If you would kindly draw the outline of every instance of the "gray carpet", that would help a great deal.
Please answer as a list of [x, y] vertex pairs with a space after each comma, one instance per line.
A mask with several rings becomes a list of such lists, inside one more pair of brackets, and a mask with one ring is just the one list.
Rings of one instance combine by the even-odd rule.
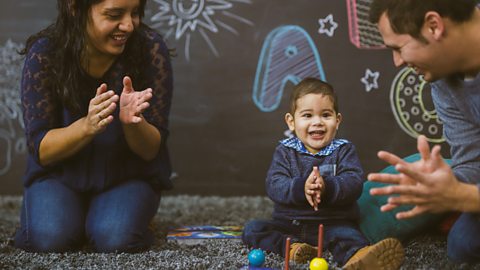
[[[247, 220], [259, 218], [269, 218], [272, 208], [272, 204], [270, 200], [264, 197], [223, 197], [175, 196], [167, 196], [162, 199], [161, 206], [155, 219], [156, 231], [156, 242], [150, 251], [136, 254], [102, 254], [83, 252], [56, 254], [48, 254], [28, 253], [11, 247], [11, 237], [18, 223], [18, 219], [21, 197], [3, 196], [0, 200], [0, 269], [151, 269], [239, 269], [248, 263], [247, 255], [249, 250], [239, 242], [227, 240], [206, 240], [205, 244], [191, 245], [181, 245], [177, 243], [166, 242], [165, 238], [168, 228], [172, 226], [191, 225], [241, 225]], [[445, 256], [446, 247], [445, 238], [439, 235], [427, 235], [418, 237], [406, 244], [406, 259], [402, 269], [480, 269], [480, 265], [455, 265], [449, 262]], [[264, 266], [283, 269], [283, 259], [279, 256], [272, 254], [267, 254]], [[308, 265], [296, 265], [292, 263], [289, 269], [308, 269]], [[330, 254], [326, 253], [326, 257], [330, 264], [330, 269], [339, 269], [331, 260]]]

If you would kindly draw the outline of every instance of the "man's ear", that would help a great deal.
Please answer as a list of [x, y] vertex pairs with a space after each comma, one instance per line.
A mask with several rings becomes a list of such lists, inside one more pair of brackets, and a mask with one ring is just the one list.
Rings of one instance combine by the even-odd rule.
[[441, 17], [440, 14], [434, 11], [430, 11], [425, 14], [423, 27], [431, 37], [436, 40], [440, 39], [443, 35], [445, 31], [445, 27], [444, 18]]
[[294, 119], [293, 115], [289, 114], [291, 113], [286, 113], [285, 117], [285, 121], [288, 126], [290, 131], [294, 131]]

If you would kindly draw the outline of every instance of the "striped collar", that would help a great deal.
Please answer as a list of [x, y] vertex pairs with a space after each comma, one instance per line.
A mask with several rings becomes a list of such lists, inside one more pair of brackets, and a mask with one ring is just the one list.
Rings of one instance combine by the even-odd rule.
[[348, 141], [344, 139], [335, 139], [328, 145], [321, 149], [318, 153], [314, 154], [310, 153], [306, 148], [302, 142], [295, 135], [294, 137], [288, 138], [281, 141], [279, 142], [282, 144], [287, 147], [295, 149], [298, 152], [311, 155], [314, 156], [327, 156], [334, 152], [337, 148], [344, 144], [348, 143]]

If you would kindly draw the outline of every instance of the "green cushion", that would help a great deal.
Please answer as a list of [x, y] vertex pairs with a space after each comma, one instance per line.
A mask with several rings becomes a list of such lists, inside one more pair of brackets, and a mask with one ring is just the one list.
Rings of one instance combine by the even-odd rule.
[[[365, 181], [362, 194], [358, 201], [361, 215], [360, 222], [360, 228], [363, 233], [371, 243], [375, 243], [383, 239], [390, 237], [394, 237], [402, 241], [407, 240], [433, 224], [438, 224], [445, 215], [443, 214], [425, 214], [408, 219], [401, 220], [395, 219], [395, 214], [412, 208], [412, 206], [401, 206], [389, 212], [381, 212], [379, 208], [387, 202], [388, 196], [372, 196], [369, 192], [371, 188], [376, 187], [386, 186], [387, 184]], [[414, 154], [403, 159], [408, 162], [412, 162], [420, 159], [420, 154]], [[399, 174], [393, 166], [388, 166], [380, 172], [386, 173]], [[447, 164], [451, 161], [446, 160]]]

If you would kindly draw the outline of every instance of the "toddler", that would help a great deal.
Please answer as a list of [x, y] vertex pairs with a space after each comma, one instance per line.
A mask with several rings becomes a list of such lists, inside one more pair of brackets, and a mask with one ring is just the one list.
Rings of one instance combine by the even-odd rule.
[[345, 139], [337, 139], [336, 134], [343, 117], [339, 112], [337, 98], [332, 86], [316, 78], [306, 78], [295, 87], [290, 99], [290, 112], [285, 115], [285, 120], [290, 130], [294, 133], [293, 137], [281, 141], [277, 147], [266, 180], [266, 188], [268, 196], [274, 203], [274, 209], [271, 220], [252, 220], [245, 225], [242, 238], [246, 245], [283, 255], [285, 251], [285, 242], [287, 237], [291, 238], [290, 258], [297, 263], [305, 263], [317, 256], [318, 227], [320, 223], [324, 225], [323, 247], [331, 252], [335, 261], [345, 269], [399, 269], [404, 257], [403, 247], [397, 239], [387, 238], [371, 246], [359, 229], [357, 222], [359, 215], [357, 200], [361, 195], [364, 181], [363, 170], [353, 144]]

